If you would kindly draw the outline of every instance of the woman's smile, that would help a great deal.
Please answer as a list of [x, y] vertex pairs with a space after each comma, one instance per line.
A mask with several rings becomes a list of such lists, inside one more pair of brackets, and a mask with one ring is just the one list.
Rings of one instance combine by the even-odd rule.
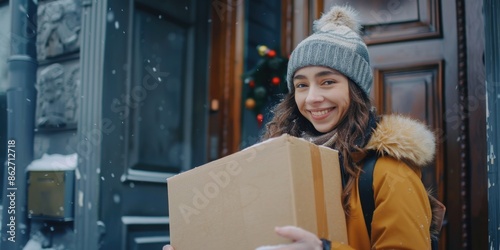
[[334, 109], [335, 108], [328, 108], [326, 109], [319, 109], [309, 110], [310, 113], [312, 118], [316, 120], [321, 120], [327, 118], [331, 113]]

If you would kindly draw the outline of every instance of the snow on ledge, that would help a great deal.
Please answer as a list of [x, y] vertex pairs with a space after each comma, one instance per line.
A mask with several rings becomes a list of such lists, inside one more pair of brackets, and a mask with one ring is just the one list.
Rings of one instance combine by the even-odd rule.
[[75, 170], [77, 165], [77, 153], [68, 155], [54, 154], [51, 155], [45, 154], [39, 159], [33, 161], [27, 166], [27, 171], [62, 171]]

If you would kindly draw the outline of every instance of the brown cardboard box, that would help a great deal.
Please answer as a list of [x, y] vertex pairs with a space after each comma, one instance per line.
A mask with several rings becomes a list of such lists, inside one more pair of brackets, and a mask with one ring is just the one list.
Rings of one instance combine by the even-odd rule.
[[304, 140], [286, 135], [252, 146], [236, 153], [167, 179], [168, 187], [171, 245], [177, 250], [206, 249], [254, 249], [259, 246], [289, 243], [274, 233], [274, 226], [293, 225], [298, 226], [314, 233], [323, 238], [347, 243], [345, 218], [341, 202], [341, 182], [337, 151], [324, 147], [319, 147]]

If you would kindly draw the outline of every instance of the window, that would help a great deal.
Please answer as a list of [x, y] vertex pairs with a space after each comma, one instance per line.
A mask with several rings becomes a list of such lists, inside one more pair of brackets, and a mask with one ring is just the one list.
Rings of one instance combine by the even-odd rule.
[[[175, 174], [199, 165], [200, 160], [205, 158], [207, 106], [205, 106], [207, 93], [207, 59], [208, 49], [207, 36], [196, 26], [203, 21], [194, 20], [199, 17], [194, 14], [195, 8], [191, 8], [190, 3], [186, 2], [173, 7], [169, 5], [165, 12], [161, 7], [152, 9], [145, 4], [136, 4], [134, 16], [134, 24], [132, 40], [131, 81], [128, 94], [130, 111], [127, 126], [128, 173], [126, 177], [130, 179], [163, 182], [168, 175]], [[205, 18], [204, 24], [208, 23]]]

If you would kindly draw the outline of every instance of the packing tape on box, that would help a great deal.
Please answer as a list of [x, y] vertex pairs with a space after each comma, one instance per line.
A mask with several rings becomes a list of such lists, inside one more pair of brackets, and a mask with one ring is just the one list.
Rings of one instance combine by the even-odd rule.
[[311, 144], [310, 149], [313, 171], [314, 186], [315, 200], [316, 209], [317, 225], [317, 233], [319, 238], [328, 238], [328, 231], [327, 218], [325, 198], [324, 189], [323, 177], [323, 173], [321, 157], [319, 149], [316, 145]]

